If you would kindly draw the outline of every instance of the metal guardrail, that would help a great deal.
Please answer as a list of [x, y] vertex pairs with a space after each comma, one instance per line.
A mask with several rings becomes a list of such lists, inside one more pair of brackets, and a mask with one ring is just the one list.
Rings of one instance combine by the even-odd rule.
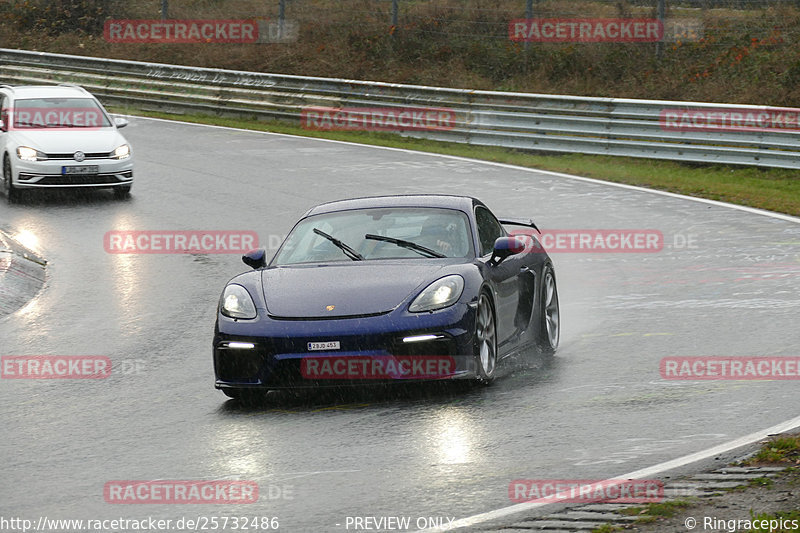
[[800, 169], [800, 126], [797, 122], [782, 129], [755, 128], [666, 130], [663, 126], [662, 111], [689, 109], [707, 113], [734, 110], [744, 113], [775, 112], [774, 107], [609, 98], [597, 98], [441, 88], [377, 82], [234, 71], [5, 49], [0, 49], [0, 79], [4, 83], [18, 84], [70, 82], [84, 86], [107, 103], [180, 113], [193, 112], [266, 118], [300, 123], [302, 110], [309, 107], [412, 108], [448, 108], [457, 116], [452, 128], [436, 130], [405, 130], [402, 135], [454, 142], [550, 152], [568, 152], [662, 159], [691, 162], [749, 165]]

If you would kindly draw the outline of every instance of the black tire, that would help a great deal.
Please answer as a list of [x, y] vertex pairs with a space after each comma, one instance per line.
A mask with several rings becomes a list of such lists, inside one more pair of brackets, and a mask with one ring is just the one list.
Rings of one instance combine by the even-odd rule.
[[19, 191], [13, 186], [12, 179], [12, 172], [10, 162], [8, 155], [5, 155], [3, 162], [3, 190], [8, 202], [14, 202], [18, 200], [19, 196]]
[[113, 188], [115, 198], [120, 199], [124, 199], [130, 196], [132, 185], [127, 185], [129, 186], [117, 187]]
[[560, 311], [555, 273], [552, 265], [546, 264], [543, 270], [542, 282], [539, 295], [538, 323], [536, 327], [536, 345], [541, 352], [551, 356], [557, 349], [560, 338]]
[[497, 342], [495, 313], [490, 299], [486, 292], [481, 292], [476, 312], [475, 335], [474, 350], [476, 370], [476, 378], [479, 383], [490, 384], [494, 379], [497, 362]]

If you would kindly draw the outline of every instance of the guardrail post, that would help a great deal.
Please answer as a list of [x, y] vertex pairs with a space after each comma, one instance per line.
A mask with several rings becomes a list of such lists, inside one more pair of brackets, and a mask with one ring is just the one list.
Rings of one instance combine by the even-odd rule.
[[167, 20], [168, 18], [168, 0], [161, 0], [161, 19], [163, 20]]
[[[665, 20], [665, 6], [666, 0], [658, 0], [657, 9], [657, 18], [661, 23], [663, 29]], [[662, 39], [656, 43], [656, 53], [657, 59], [661, 60], [663, 56], [664, 44], [664, 35], [662, 35]]]
[[[529, 19], [533, 18], [533, 0], [526, 0], [526, 4], [525, 19]], [[530, 44], [527, 40], [524, 44], [524, 49], [527, 51], [530, 45]]]
[[279, 40], [282, 40], [284, 36], [285, 18], [285, 0], [279, 0], [279, 13], [278, 17], [279, 21], [279, 35], [278, 33]]
[[392, 0], [392, 18], [391, 22], [393, 29], [392, 35], [394, 35], [396, 32], [399, 20], [399, 0]]

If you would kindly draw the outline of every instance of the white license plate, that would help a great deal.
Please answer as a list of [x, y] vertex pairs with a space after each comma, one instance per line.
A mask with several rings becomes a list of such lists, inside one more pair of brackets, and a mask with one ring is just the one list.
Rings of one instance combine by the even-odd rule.
[[340, 341], [326, 341], [324, 342], [309, 342], [307, 345], [308, 350], [311, 351], [340, 350]]
[[83, 165], [81, 166], [62, 166], [62, 175], [79, 174], [97, 174], [99, 171], [99, 165]]

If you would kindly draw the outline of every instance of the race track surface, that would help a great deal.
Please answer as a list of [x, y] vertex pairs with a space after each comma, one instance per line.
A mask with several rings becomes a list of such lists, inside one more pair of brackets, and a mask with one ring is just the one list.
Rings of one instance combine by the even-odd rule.
[[[37, 298], [22, 310], [0, 320], [0, 355], [100, 355], [110, 357], [115, 369], [108, 378], [93, 380], [0, 379], [2, 414], [0, 515], [30, 518], [163, 518], [215, 516], [279, 517], [281, 531], [346, 531], [347, 517], [394, 516], [461, 518], [510, 505], [508, 486], [514, 479], [605, 479], [713, 446], [797, 416], [800, 392], [796, 381], [673, 381], [660, 378], [659, 360], [675, 356], [759, 356], [800, 357], [800, 224], [706, 203], [538, 172], [466, 160], [310, 139], [134, 118], [124, 132], [136, 152], [136, 178], [131, 199], [117, 202], [108, 192], [43, 194], [0, 209], [1, 224], [36, 236], [35, 248], [48, 260], [48, 282]], [[258, 407], [242, 406], [214, 390], [211, 345], [216, 303], [227, 279], [246, 270], [238, 255], [108, 254], [103, 247], [104, 233], [114, 230], [251, 230], [272, 250], [307, 208], [325, 201], [358, 196], [405, 193], [464, 194], [480, 198], [498, 215], [532, 217], [542, 229], [625, 229], [661, 231], [665, 247], [656, 253], [554, 253], [563, 322], [561, 346], [552, 360], [522, 353], [524, 363], [487, 388], [460, 389], [435, 387], [336, 394], [277, 395]], [[126, 505], [105, 503], [102, 489], [109, 480], [250, 480], [259, 484], [259, 502], [246, 505]]]

